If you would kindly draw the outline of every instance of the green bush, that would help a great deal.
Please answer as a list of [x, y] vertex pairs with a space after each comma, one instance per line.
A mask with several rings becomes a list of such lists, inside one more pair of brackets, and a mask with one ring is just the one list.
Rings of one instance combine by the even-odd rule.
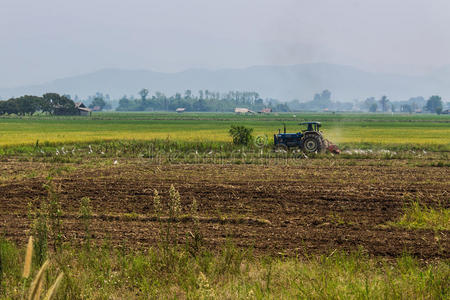
[[244, 145], [246, 146], [250, 144], [253, 139], [252, 132], [253, 132], [253, 128], [248, 128], [244, 126], [232, 125], [229, 131], [229, 133], [233, 140], [233, 144], [238, 145]]

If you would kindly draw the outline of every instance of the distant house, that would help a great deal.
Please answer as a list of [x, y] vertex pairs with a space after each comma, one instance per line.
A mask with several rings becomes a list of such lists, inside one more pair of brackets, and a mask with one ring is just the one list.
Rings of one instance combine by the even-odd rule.
[[450, 109], [446, 109], [448, 110], [444, 110], [440, 113], [445, 114], [450, 114]]
[[101, 106], [94, 106], [93, 108], [92, 106], [92, 111], [101, 111], [102, 110]]
[[185, 112], [186, 108], [177, 108], [176, 111], [178, 113], [180, 113]]
[[255, 113], [255, 112], [250, 110], [246, 108], [235, 108], [234, 112], [240, 114]]
[[265, 108], [260, 111], [257, 113], [271, 113], [272, 112], [272, 108]]
[[91, 111], [92, 110], [88, 108], [81, 102], [76, 102], [75, 105], [76, 109], [77, 108], [79, 115], [86, 116], [90, 115]]

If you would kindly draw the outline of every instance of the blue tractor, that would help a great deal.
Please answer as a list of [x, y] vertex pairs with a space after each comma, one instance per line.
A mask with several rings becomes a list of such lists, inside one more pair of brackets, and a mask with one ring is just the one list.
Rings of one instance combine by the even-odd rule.
[[320, 131], [321, 123], [319, 122], [305, 122], [298, 125], [306, 125], [306, 129], [296, 133], [286, 133], [286, 127], [284, 124], [284, 131], [282, 134], [280, 128], [278, 134], [274, 134], [274, 144], [276, 149], [284, 150], [288, 150], [291, 148], [298, 148], [306, 152], [313, 153], [320, 153], [325, 151], [328, 145], [328, 141], [325, 139]]

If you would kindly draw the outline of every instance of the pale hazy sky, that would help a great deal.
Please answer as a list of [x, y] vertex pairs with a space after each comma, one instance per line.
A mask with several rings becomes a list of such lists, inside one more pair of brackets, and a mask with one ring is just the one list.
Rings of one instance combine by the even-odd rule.
[[105, 68], [148, 69], [159, 71], [178, 71], [190, 68], [230, 68], [272, 64], [294, 64], [314, 62], [325, 62], [350, 65], [366, 70], [416, 74], [427, 72], [434, 68], [450, 64], [450, 0], [204, 0], [64, 0], [0, 0], [0, 87], [9, 87], [47, 81], [62, 77], [90, 72]]

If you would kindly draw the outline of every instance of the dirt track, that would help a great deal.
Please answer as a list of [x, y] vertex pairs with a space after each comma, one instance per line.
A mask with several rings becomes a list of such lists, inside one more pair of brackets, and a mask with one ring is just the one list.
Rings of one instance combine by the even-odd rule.
[[[82, 225], [77, 216], [81, 196], [91, 197], [94, 212], [97, 216], [91, 225], [96, 239], [110, 238], [114, 244], [125, 244], [131, 247], [143, 248], [156, 243], [158, 234], [158, 223], [150, 217], [153, 213], [152, 196], [156, 187], [166, 199], [171, 183], [179, 190], [182, 198], [183, 213], [187, 214], [193, 197], [198, 201], [201, 219], [200, 226], [208, 247], [219, 247], [228, 239], [243, 247], [253, 246], [257, 253], [285, 253], [291, 255], [298, 254], [329, 253], [335, 249], [354, 250], [360, 245], [371, 254], [391, 257], [400, 255], [405, 251], [422, 258], [450, 257], [449, 231], [435, 232], [431, 230], [407, 230], [386, 226], [387, 222], [396, 220], [401, 214], [409, 199], [417, 198], [423, 203], [433, 206], [439, 202], [447, 208], [450, 204], [450, 173], [447, 167], [411, 167], [400, 161], [385, 166], [369, 161], [350, 166], [345, 160], [336, 162], [312, 160], [302, 162], [295, 166], [219, 165], [155, 165], [134, 161], [98, 167], [77, 165], [77, 169], [55, 176], [54, 182], [61, 185], [61, 200], [65, 217], [63, 222], [66, 239], [79, 239], [83, 234]], [[27, 203], [46, 196], [44, 174], [52, 166], [38, 163], [2, 162], [2, 177], [0, 183], [0, 230], [9, 238], [24, 244], [29, 226], [27, 218]], [[179, 233], [181, 241], [192, 227], [192, 221], [181, 222]]]

